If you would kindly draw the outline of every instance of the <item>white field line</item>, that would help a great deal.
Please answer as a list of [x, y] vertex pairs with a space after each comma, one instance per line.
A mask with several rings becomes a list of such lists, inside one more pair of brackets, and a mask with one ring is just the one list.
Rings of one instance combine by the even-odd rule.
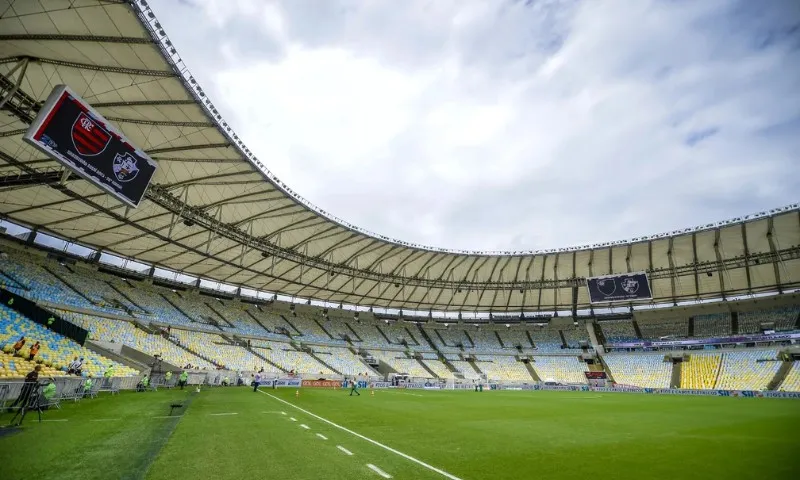
[[207, 415], [214, 416], [223, 416], [238, 415], [238, 413], [236, 412], [228, 412], [224, 413], [211, 413]]
[[388, 446], [367, 437], [317, 415], [266, 392], [260, 390], [258, 391], [290, 407], [298, 410], [306, 414], [368, 442], [393, 453], [441, 475], [451, 480], [463, 480], [458, 477], [413, 457]]
[[66, 422], [69, 420], [67, 419], [44, 419], [41, 421], [46, 422]]
[[300, 424], [300, 427], [306, 429], [310, 429], [310, 427], [304, 424]]
[[277, 414], [286, 415], [286, 412], [280, 411], [263, 411], [260, 413], [265, 414]]
[[376, 466], [372, 464], [367, 464], [366, 466], [382, 477], [388, 479], [393, 477]]
[[290, 420], [294, 422], [298, 421], [297, 420], [296, 418], [292, 417], [290, 417]]
[[318, 436], [320, 438], [324, 440], [325, 440], [329, 439], [325, 436], [319, 433], [317, 433], [316, 436]]
[[122, 418], [101, 418], [99, 419], [92, 419], [89, 421], [95, 422], [114, 421], [120, 420]]
[[338, 449], [347, 455], [352, 456], [353, 454], [352, 452], [343, 447], [339, 445], [337, 448]]

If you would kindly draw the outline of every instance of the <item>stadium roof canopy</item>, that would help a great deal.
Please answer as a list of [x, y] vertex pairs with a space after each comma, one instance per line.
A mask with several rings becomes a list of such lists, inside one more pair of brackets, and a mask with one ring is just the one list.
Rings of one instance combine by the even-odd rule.
[[[647, 270], [657, 303], [787, 289], [800, 285], [800, 211], [796, 205], [705, 226], [624, 241], [556, 250], [503, 252], [456, 251], [419, 246], [364, 231], [308, 203], [268, 171], [239, 140], [186, 67], [145, 1], [75, 0], [0, 0], [0, 212], [5, 218], [102, 250], [200, 277], [260, 290], [333, 302], [413, 310], [509, 312], [581, 308], [589, 306], [585, 277]], [[21, 136], [54, 86], [66, 83], [160, 164], [146, 198], [137, 209], [131, 209], [83, 179], [65, 175], [64, 168], [23, 142]]]

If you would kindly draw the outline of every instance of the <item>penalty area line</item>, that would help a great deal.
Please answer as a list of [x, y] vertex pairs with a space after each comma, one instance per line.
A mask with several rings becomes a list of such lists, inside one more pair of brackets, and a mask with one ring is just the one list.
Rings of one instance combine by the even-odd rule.
[[462, 480], [462, 479], [413, 457], [358, 433], [315, 414], [273, 395], [258, 389], [259, 392], [268, 396], [273, 399], [302, 412], [332, 426], [364, 440], [386, 450], [439, 474], [451, 480]]
[[376, 473], [382, 477], [387, 479], [392, 478], [392, 476], [373, 464], [367, 464], [366, 466]]

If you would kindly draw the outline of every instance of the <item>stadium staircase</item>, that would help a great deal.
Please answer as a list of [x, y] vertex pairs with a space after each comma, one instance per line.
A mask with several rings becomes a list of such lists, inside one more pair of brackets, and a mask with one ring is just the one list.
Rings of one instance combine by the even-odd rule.
[[681, 383], [682, 367], [682, 362], [673, 362], [671, 378], [670, 384], [670, 388], [680, 388]]
[[183, 345], [179, 342], [175, 340], [172, 336], [166, 337], [166, 339], [180, 348], [191, 354], [196, 356], [218, 367], [222, 367], [223, 366], [213, 359], [205, 355], [195, 351]]
[[587, 325], [591, 325], [594, 335], [596, 339], [596, 345], [606, 345], [607, 341], [605, 337], [599, 324], [595, 322], [589, 324], [587, 321]]
[[732, 334], [737, 335], [739, 334], [739, 325], [738, 312], [736, 311], [732, 311], [731, 314], [731, 320]]
[[498, 341], [502, 348], [506, 348], [506, 346], [503, 341], [501, 337], [497, 331], [495, 330], [494, 329], [494, 333]]
[[126, 300], [129, 304], [137, 308], [141, 312], [147, 314], [151, 314], [151, 312], [139, 305], [135, 302], [122, 291], [119, 289], [111, 282], [106, 281], [105, 283], [122, 298]]
[[605, 373], [609, 381], [616, 383], [616, 381], [614, 378], [610, 368], [609, 368], [607, 364], [604, 360], [602, 356], [598, 355], [597, 354], [596, 359], [599, 363], [599, 365]]
[[333, 336], [318, 319], [314, 318], [313, 320], [328, 337], [332, 340], [339, 340]]
[[242, 347], [256, 357], [261, 359], [267, 364], [273, 367], [279, 371], [287, 374], [287, 370], [281, 367], [277, 364], [273, 362], [263, 355], [254, 349], [249, 346], [245, 345]]
[[[427, 365], [425, 362], [419, 359], [415, 359], [418, 364], [433, 378], [435, 379], [439, 379], [440, 377], [433, 372]], [[410, 355], [408, 355], [410, 359], [411, 358], [415, 358]]]
[[[344, 324], [352, 335], [356, 342], [361, 343], [363, 343], [363, 340], [358, 334], [352, 327], [349, 323], [345, 322]], [[358, 352], [353, 352], [356, 353]]]
[[537, 348], [535, 343], [530, 335], [530, 333], [528, 330], [524, 330], [525, 332], [525, 334], [532, 348]]
[[767, 386], [767, 390], [777, 390], [783, 382], [791, 369], [793, 362], [791, 361], [782, 361], [781, 365], [772, 380], [771, 379]]
[[309, 349], [306, 353], [323, 365], [338, 375], [342, 375], [342, 372], [333, 367], [333, 366], [324, 360], [321, 356], [314, 353], [313, 350]]
[[12, 274], [0, 269], [0, 286], [6, 286], [17, 289], [26, 291], [30, 291], [30, 288], [18, 279]]
[[632, 319], [632, 324], [635, 332], [637, 336], [637, 338], [642, 339], [643, 337], [637, 321], [634, 319]]
[[236, 329], [236, 326], [234, 325], [223, 316], [211, 303], [205, 302], [204, 302], [207, 307], [214, 313], [218, 316], [220, 322], [221, 321], [227, 327], [232, 329]]
[[97, 305], [97, 302], [91, 299], [85, 295], [78, 289], [61, 276], [55, 272], [47, 265], [43, 265], [43, 268], [60, 282], [66, 286], [70, 290], [76, 294], [80, 297], [84, 299], [92, 305]]
[[467, 360], [466, 360], [468, 364], [472, 367], [475, 372], [482, 377], [485, 375], [480, 369], [477, 365], [473, 357], [471, 357]]
[[188, 320], [194, 323], [199, 323], [174, 303], [164, 294], [158, 291], [158, 295], [162, 297], [165, 301]]
[[688, 323], [688, 336], [690, 337], [694, 337], [694, 328], [695, 326], [694, 317], [690, 317]]
[[466, 330], [464, 330], [464, 333], [470, 343], [470, 348], [475, 348], [475, 342]]
[[257, 325], [264, 329], [267, 333], [271, 333], [269, 329], [255, 316], [248, 310], [245, 310], [245, 312], [249, 317], [255, 321]]
[[[147, 372], [155, 362], [155, 358], [128, 347], [124, 354], [122, 350], [123, 345], [95, 340], [86, 340], [84, 347], [100, 355], [118, 363], [125, 365], [141, 372]], [[175, 366], [162, 361], [162, 369], [178, 370]], [[125, 354], [130, 353], [131, 349], [141, 354], [136, 356], [137, 358], [132, 358]]]
[[294, 324], [290, 322], [286, 316], [282, 314], [278, 315], [283, 319], [286, 324], [290, 326], [294, 333], [293, 335], [298, 336], [302, 336], [303, 334]]
[[[437, 353], [442, 354], [436, 346], [436, 343], [433, 342], [426, 331], [422, 328], [422, 326], [418, 324], [417, 327], [420, 332], [421, 332], [422, 338], [426, 340], [431, 348], [433, 348]], [[442, 341], [444, 345], [444, 341], [442, 340]], [[411, 333], [410, 331], [409, 334]]]
[[568, 343], [564, 335], [562, 330], [558, 329], [559, 335], [560, 339], [561, 337], [562, 344], [562, 348], [567, 348], [565, 347], [569, 344]]
[[[539, 382], [541, 381], [541, 379], [533, 368], [531, 360], [527, 362], [523, 362], [524, 365], [526, 369], [534, 381]], [[521, 361], [520, 357], [516, 357], [517, 359]]]
[[387, 344], [391, 344], [394, 342], [391, 342], [385, 332], [381, 329], [379, 325], [376, 324], [375, 326], [378, 331], [382, 337], [386, 340]]

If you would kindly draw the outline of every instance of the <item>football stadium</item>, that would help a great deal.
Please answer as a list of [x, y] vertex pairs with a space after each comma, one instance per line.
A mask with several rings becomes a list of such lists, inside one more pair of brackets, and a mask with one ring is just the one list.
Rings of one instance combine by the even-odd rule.
[[786, 478], [797, 475], [800, 422], [800, 204], [791, 204], [694, 227], [619, 241], [548, 250], [474, 251], [432, 248], [372, 233], [315, 206], [274, 175], [239, 138], [184, 63], [159, 19], [146, 0], [0, 0], [0, 413], [0, 478], [114, 479], [255, 478], [306, 479], [373, 478], [379, 479]]

